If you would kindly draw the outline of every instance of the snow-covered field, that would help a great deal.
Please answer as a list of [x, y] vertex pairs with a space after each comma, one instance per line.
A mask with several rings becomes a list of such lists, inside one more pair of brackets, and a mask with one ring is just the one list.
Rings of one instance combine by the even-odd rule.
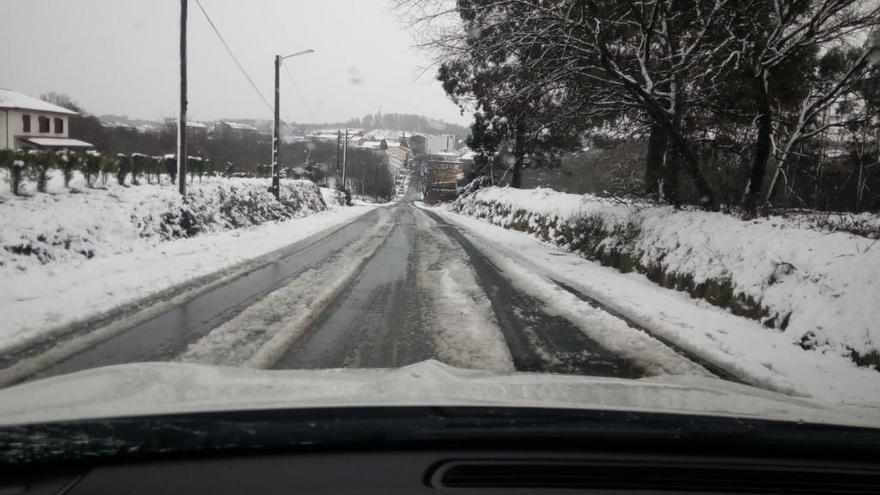
[[246, 268], [245, 264], [290, 244], [357, 217], [373, 207], [365, 206], [341, 208], [333, 191], [322, 191], [309, 181], [283, 181], [281, 202], [277, 202], [267, 192], [265, 179], [208, 179], [192, 183], [187, 203], [182, 202], [174, 186], [139, 185], [125, 188], [108, 182], [106, 189], [88, 189], [77, 181], [72, 184], [79, 192], [70, 192], [54, 179], [48, 193], [19, 197], [12, 196], [5, 184], [0, 191], [0, 246], [0, 310], [4, 316], [0, 326], [0, 352], [16, 349], [82, 322], [99, 318], [120, 306], [166, 293], [204, 277], [220, 277]]
[[[453, 211], [486, 220], [496, 225], [529, 232], [555, 244], [594, 258], [595, 251], [625, 253], [643, 267], [660, 267], [664, 273], [692, 280], [694, 285], [710, 283], [730, 286], [735, 294], [755, 301], [767, 311], [762, 323], [779, 328], [763, 330], [769, 334], [784, 336], [783, 342], [841, 356], [868, 355], [880, 349], [880, 276], [880, 244], [878, 240], [842, 232], [831, 232], [806, 226], [797, 218], [769, 217], [746, 221], [725, 214], [634, 204], [587, 195], [566, 194], [546, 189], [521, 190], [491, 187], [460, 198], [451, 207]], [[601, 233], [603, 238], [587, 239], [597, 232]], [[584, 252], [584, 246], [591, 246], [592, 252]]]
[[[473, 243], [519, 287], [546, 303], [546, 310], [581, 320], [599, 311], [562, 288], [556, 282], [563, 283], [688, 352], [706, 359], [750, 384], [789, 394], [813, 398], [825, 402], [850, 404], [875, 407], [880, 406], [880, 372], [864, 367], [857, 367], [850, 359], [833, 352], [807, 351], [794, 344], [786, 333], [764, 327], [756, 321], [737, 316], [681, 292], [657, 286], [642, 275], [635, 273], [622, 274], [617, 270], [585, 260], [579, 255], [560, 250], [559, 246], [536, 239], [533, 235], [496, 226], [470, 216], [456, 213], [445, 206], [432, 209], [449, 221], [465, 230]], [[609, 333], [605, 328], [617, 328], [598, 321], [590, 321], [583, 326], [606, 346], [624, 348], [634, 346], [632, 336], [625, 332]], [[546, 208], [565, 208], [569, 206], [544, 204]], [[504, 191], [493, 191], [497, 198]], [[547, 190], [536, 193], [547, 196]]]

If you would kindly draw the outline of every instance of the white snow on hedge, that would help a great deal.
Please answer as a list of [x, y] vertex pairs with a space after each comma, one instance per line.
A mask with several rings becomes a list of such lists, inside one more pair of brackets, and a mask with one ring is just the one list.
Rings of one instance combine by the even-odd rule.
[[188, 200], [184, 202], [172, 184], [122, 187], [113, 182], [99, 188], [87, 188], [79, 180], [72, 184], [73, 189], [64, 189], [57, 184], [48, 194], [34, 193], [27, 196], [13, 196], [8, 188], [0, 189], [0, 275], [10, 276], [17, 272], [48, 264], [72, 262], [124, 253], [172, 239], [191, 237], [210, 232], [221, 232], [268, 222], [301, 217], [327, 209], [320, 189], [309, 181], [283, 181], [281, 202], [267, 192], [268, 181], [259, 179], [236, 179], [214, 178], [188, 184]]
[[[612, 233], [603, 240], [603, 246], [624, 250], [647, 266], [661, 266], [665, 272], [691, 276], [696, 284], [708, 281], [728, 281], [737, 293], [752, 297], [780, 320], [790, 313], [790, 319], [784, 333], [792, 343], [808, 342], [821, 352], [832, 351], [846, 356], [852, 350], [864, 355], [880, 347], [880, 241], [843, 232], [831, 232], [803, 226], [810, 223], [798, 218], [771, 217], [745, 221], [726, 214], [629, 203], [590, 195], [565, 194], [544, 188], [526, 190], [489, 187], [458, 199], [451, 209], [506, 227], [525, 221], [534, 233], [540, 217], [571, 225], [580, 221], [601, 222], [603, 231]], [[551, 230], [546, 237], [566, 247], [567, 241]]]

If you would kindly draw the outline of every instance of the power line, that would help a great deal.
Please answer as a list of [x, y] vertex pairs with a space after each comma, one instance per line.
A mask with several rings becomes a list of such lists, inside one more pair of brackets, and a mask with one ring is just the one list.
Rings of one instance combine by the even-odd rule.
[[239, 61], [206, 11], [200, 0], [196, 0], [196, 2], [201, 11], [226, 50], [228, 54], [233, 60], [238, 68], [262, 100], [269, 110], [270, 112], [274, 111], [273, 107], [265, 96], [258, 87]]
[[288, 78], [295, 90], [301, 101], [311, 117], [313, 121], [317, 121], [315, 114], [306, 100], [303, 95], [295, 81], [288, 67], [285, 65], [284, 67], [287, 74]]

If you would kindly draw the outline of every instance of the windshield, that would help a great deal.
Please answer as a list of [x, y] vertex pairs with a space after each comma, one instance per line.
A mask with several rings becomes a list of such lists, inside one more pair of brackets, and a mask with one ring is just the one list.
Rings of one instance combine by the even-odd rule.
[[0, 58], [0, 424], [192, 411], [282, 407], [482, 404], [732, 415], [880, 426], [880, 2], [873, 0], [636, 1], [340, 0], [322, 2], [187, 0], [6, 1]]

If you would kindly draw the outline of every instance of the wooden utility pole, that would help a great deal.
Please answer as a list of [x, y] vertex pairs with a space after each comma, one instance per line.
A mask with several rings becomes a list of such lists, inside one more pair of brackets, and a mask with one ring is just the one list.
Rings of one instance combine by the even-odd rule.
[[275, 61], [275, 70], [274, 79], [275, 85], [274, 108], [273, 143], [272, 148], [272, 181], [271, 190], [277, 200], [280, 196], [280, 174], [279, 165], [280, 131], [280, 74], [281, 56], [276, 54]]
[[342, 135], [341, 131], [337, 130], [336, 153], [336, 174], [339, 174], [341, 170], [340, 168], [341, 164], [341, 155], [340, 150]]
[[283, 61], [289, 58], [314, 52], [314, 50], [309, 49], [284, 56], [276, 54], [274, 66], [275, 71], [274, 76], [275, 89], [274, 106], [274, 118], [272, 150], [272, 184], [270, 190], [274, 195], [276, 199], [280, 199], [280, 127], [281, 123], [280, 116], [280, 68]]
[[177, 177], [180, 195], [186, 197], [187, 152], [186, 132], [187, 112], [187, 8], [188, 0], [181, 0], [180, 33], [180, 105], [177, 129], [178, 133], [177, 146]]
[[347, 190], [346, 177], [347, 154], [348, 142], [348, 129], [345, 129], [345, 132], [343, 146], [343, 153], [342, 172], [343, 190]]

